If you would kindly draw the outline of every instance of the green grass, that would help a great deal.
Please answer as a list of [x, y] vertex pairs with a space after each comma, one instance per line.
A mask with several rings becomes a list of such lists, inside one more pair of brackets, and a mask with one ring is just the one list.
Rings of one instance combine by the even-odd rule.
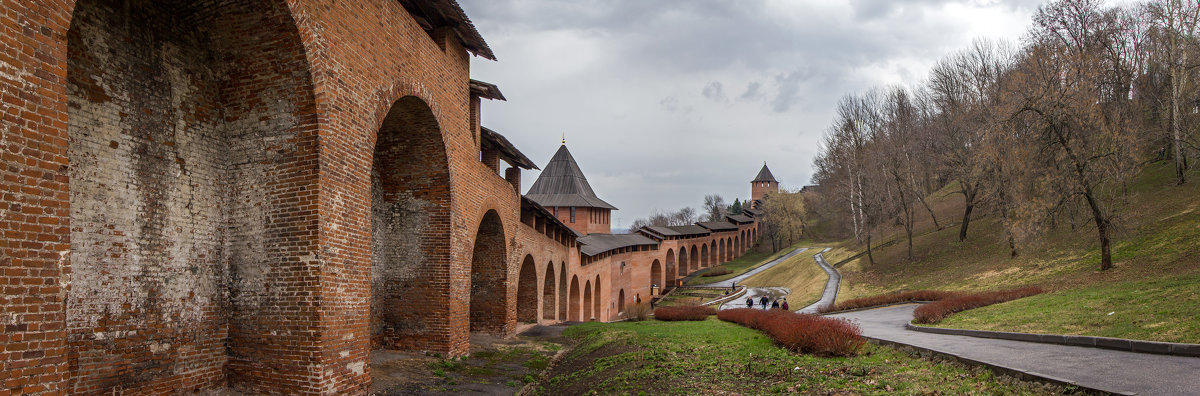
[[[1119, 212], [1113, 247], [1114, 269], [1098, 271], [1100, 256], [1095, 227], [1085, 213], [1079, 214], [1072, 229], [1070, 219], [1060, 219], [1057, 227], [1032, 240], [1019, 242], [1020, 256], [1010, 259], [1001, 222], [984, 206], [972, 220], [967, 242], [957, 240], [963, 200], [950, 185], [928, 198], [945, 229], [937, 230], [924, 212], [919, 210], [913, 259], [908, 259], [902, 230], [890, 224], [875, 231], [874, 244], [897, 238], [901, 243], [874, 251], [875, 264], [862, 257], [842, 266], [843, 282], [839, 296], [841, 300], [901, 290], [930, 289], [965, 291], [995, 290], [1031, 285], [1040, 285], [1052, 293], [955, 314], [949, 323], [989, 330], [1099, 335], [1113, 337], [1169, 341], [1197, 341], [1200, 317], [1194, 309], [1180, 309], [1181, 301], [1195, 301], [1196, 288], [1185, 281], [1200, 275], [1200, 181], [1194, 180], [1180, 187], [1173, 184], [1173, 170], [1168, 163], [1149, 164], [1129, 186], [1129, 195]], [[864, 246], [852, 238], [833, 245], [853, 251], [862, 251]], [[1100, 310], [1104, 318], [1093, 317]]]
[[950, 317], [936, 326], [984, 330], [1081, 335], [1126, 338], [1170, 342], [1200, 343], [1200, 298], [1200, 273], [1151, 280], [1120, 282], [1092, 287], [1068, 290], [1034, 296], [964, 312]]
[[[794, 245], [777, 252], [772, 253], [763, 251], [751, 250], [739, 257], [722, 265], [732, 272], [724, 275], [708, 277], [698, 276], [688, 281], [686, 285], [700, 285], [727, 280], [742, 274], [767, 263], [790, 252], [800, 246]], [[702, 269], [703, 272], [708, 269]]]
[[709, 289], [707, 288], [692, 288], [684, 287], [675, 290], [668, 296], [657, 302], [655, 306], [682, 306], [697, 305], [725, 296], [728, 289], [724, 288]]
[[659, 322], [586, 323], [569, 328], [564, 334], [578, 342], [551, 371], [550, 378], [539, 384], [533, 394], [621, 394], [625, 393], [666, 394], [765, 394], [770, 393], [837, 394], [1046, 394], [1064, 389], [1047, 389], [1042, 386], [999, 377], [984, 369], [970, 369], [947, 363], [936, 363], [908, 355], [891, 348], [868, 345], [860, 356], [851, 358], [822, 358], [795, 354], [776, 346], [760, 332], [730, 323], [719, 321], [714, 317], [702, 322]]

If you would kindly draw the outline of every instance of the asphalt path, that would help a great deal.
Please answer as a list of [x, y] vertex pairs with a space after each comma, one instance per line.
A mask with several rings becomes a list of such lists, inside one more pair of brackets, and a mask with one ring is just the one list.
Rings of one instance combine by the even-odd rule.
[[790, 292], [789, 288], [779, 287], [747, 287], [747, 293], [740, 298], [736, 298], [721, 305], [719, 310], [741, 308], [747, 308], [746, 303], [746, 297], [752, 298], [754, 303], [752, 308], [759, 309], [766, 309], [759, 303], [760, 298], [764, 296], [768, 297], [768, 309], [770, 306], [770, 302], [781, 298], [785, 298]]
[[817, 313], [820, 307], [834, 305], [839, 288], [841, 277], [839, 272], [827, 263], [822, 254], [828, 251], [832, 248], [825, 248], [822, 252], [814, 255], [814, 260], [818, 266], [822, 268], [827, 273], [828, 279], [821, 298], [816, 302], [794, 312], [812, 314]]
[[797, 248], [789, 253], [738, 276], [722, 281], [701, 285], [694, 285], [698, 287], [730, 287], [752, 276], [768, 269], [790, 258], [807, 250], [809, 248]]
[[828, 316], [850, 319], [861, 327], [863, 336], [911, 345], [1046, 377], [1050, 377], [1109, 392], [1154, 395], [1200, 395], [1200, 358], [1149, 354], [1094, 348], [916, 332], [903, 328], [912, 318], [912, 311], [919, 305], [907, 304], [861, 311], [836, 314]]

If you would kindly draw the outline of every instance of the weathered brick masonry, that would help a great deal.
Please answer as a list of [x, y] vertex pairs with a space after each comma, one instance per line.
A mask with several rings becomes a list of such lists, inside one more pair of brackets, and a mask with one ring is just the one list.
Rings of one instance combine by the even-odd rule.
[[[682, 275], [743, 253], [756, 235], [756, 222], [739, 224], [737, 231], [661, 240], [656, 246], [618, 249], [591, 256], [581, 254], [578, 235], [544, 209], [519, 196], [520, 169], [493, 146], [481, 151], [480, 101], [469, 82], [469, 55], [492, 56], [457, 5], [448, 0], [215, 0], [193, 1], [117, 0], [0, 0], [0, 287], [0, 394], [182, 393], [225, 388], [251, 393], [362, 394], [370, 384], [369, 354], [376, 348], [426, 350], [453, 356], [468, 352], [470, 330], [511, 335], [519, 321], [613, 320], [623, 306]], [[588, 221], [607, 225], [607, 213], [581, 214]]]

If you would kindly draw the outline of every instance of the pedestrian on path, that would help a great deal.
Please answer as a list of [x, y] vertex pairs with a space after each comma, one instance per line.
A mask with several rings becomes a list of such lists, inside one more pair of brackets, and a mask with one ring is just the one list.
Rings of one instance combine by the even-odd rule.
[[771, 307], [772, 309], [776, 309], [780, 308], [779, 302], [780, 301], [776, 300], [772, 302]]
[[786, 300], [786, 299], [782, 301], [781, 308], [786, 311], [790, 311], [789, 306]]
[[753, 308], [754, 302], [752, 297], [747, 297], [746, 301], [746, 305], [748, 309], [751, 308]]
[[764, 310], [768, 308], [769, 298], [765, 295], [760, 298], [760, 301], [759, 301], [762, 306]]

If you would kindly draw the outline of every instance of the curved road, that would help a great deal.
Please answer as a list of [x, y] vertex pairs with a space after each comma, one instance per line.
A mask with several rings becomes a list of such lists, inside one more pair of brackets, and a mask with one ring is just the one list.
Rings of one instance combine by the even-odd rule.
[[841, 277], [839, 272], [827, 263], [822, 254], [832, 249], [826, 247], [822, 252], [814, 255], [814, 261], [827, 273], [828, 279], [821, 298], [816, 302], [794, 312], [799, 313], [813, 314], [817, 313], [820, 307], [834, 305], [839, 288]]
[[798, 248], [778, 258], [749, 271], [741, 275], [722, 281], [700, 285], [694, 285], [698, 287], [730, 287], [739, 282], [752, 276], [768, 269], [790, 258], [807, 250], [809, 248]]
[[916, 303], [861, 311], [827, 315], [851, 320], [860, 326], [864, 336], [916, 346], [990, 364], [1032, 373], [1039, 376], [1056, 378], [1084, 386], [1116, 393], [1132, 393], [1156, 395], [1196, 395], [1200, 389], [1200, 358], [1137, 353], [1104, 349], [927, 333], [906, 330], [903, 326], [911, 320]]

